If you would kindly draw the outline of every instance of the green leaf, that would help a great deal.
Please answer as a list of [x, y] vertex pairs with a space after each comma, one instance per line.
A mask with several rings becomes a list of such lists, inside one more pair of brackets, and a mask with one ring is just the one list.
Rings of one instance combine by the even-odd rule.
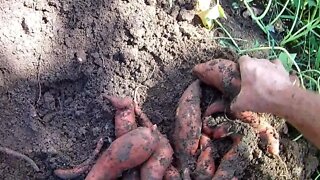
[[313, 0], [309, 0], [307, 1], [309, 9], [311, 7], [316, 7], [317, 3]]
[[296, 53], [292, 54], [290, 54], [291, 60], [286, 53], [282, 52], [281, 52], [278, 57], [278, 58], [282, 63], [284, 67], [288, 72], [292, 70], [293, 62], [292, 60], [294, 60], [296, 56]]
[[319, 68], [320, 66], [320, 45], [317, 52], [315, 66], [316, 70], [320, 70]]

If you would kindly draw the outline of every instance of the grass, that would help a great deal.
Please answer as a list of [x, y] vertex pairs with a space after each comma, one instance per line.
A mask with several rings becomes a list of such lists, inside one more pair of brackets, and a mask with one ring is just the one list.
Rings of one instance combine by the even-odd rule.
[[[255, 15], [249, 0], [244, 0], [243, 3], [254, 21], [266, 35], [268, 41], [266, 46], [261, 46], [248, 49], [240, 49], [236, 41], [217, 19], [216, 22], [225, 32], [237, 51], [241, 54], [253, 51], [266, 50], [270, 50], [270, 58], [275, 57], [280, 59], [288, 71], [295, 69], [298, 73], [301, 82], [304, 88], [316, 91], [316, 92], [320, 93], [320, 19], [320, 0], [304, 0], [306, 1], [298, 0], [269, 0], [266, 3], [265, 10], [258, 16]], [[279, 22], [283, 24], [283, 32], [274, 32]], [[282, 38], [273, 38], [274, 33], [284, 34]]]
[[[252, 51], [269, 50], [270, 59], [275, 57], [281, 60], [288, 71], [295, 70], [297, 71], [303, 88], [314, 91], [320, 94], [320, 0], [268, 0], [265, 4], [265, 8], [261, 15], [257, 16], [254, 13], [252, 7], [251, 0], [243, 0], [242, 2], [247, 9], [252, 19], [266, 36], [267, 41], [265, 46], [257, 45], [259, 46], [248, 49], [241, 49], [234, 38], [231, 35], [217, 19], [216, 22], [226, 34], [235, 48], [241, 55]], [[315, 180], [320, 179], [320, 167], [314, 176]], [[299, 140], [302, 136], [301, 134], [292, 140], [294, 141]], [[274, 34], [283, 35], [275, 39]], [[277, 30], [279, 22], [282, 27], [278, 30]]]

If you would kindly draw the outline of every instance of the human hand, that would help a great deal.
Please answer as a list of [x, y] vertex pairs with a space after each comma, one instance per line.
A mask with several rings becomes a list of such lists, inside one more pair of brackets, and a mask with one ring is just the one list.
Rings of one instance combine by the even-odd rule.
[[291, 82], [289, 74], [285, 69], [282, 64], [279, 60], [275, 60], [271, 62], [266, 59], [258, 59], [252, 58], [248, 56], [243, 56], [239, 58], [240, 71], [241, 75], [241, 89], [239, 94], [233, 101], [231, 105], [231, 111], [236, 112], [248, 111], [259, 112], [272, 112], [277, 98], [283, 94], [286, 89], [292, 87], [292, 82]]

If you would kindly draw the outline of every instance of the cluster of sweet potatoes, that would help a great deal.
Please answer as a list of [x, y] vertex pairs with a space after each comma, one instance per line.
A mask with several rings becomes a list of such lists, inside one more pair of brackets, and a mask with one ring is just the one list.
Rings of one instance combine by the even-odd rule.
[[[203, 114], [200, 107], [202, 92], [200, 84], [202, 82], [219, 90], [229, 99], [233, 99], [240, 91], [240, 74], [236, 63], [226, 60], [219, 59], [200, 64], [194, 67], [193, 72], [200, 80], [196, 80], [188, 86], [180, 98], [176, 112], [176, 117], [172, 141], [170, 142], [167, 137], [159, 132], [156, 125], [151, 122], [141, 109], [132, 99], [127, 97], [123, 98], [111, 96], [105, 96], [116, 109], [115, 118], [115, 131], [116, 139], [111, 144], [100, 156], [86, 177], [87, 180], [132, 179], [152, 180], [205, 179], [238, 179], [237, 175], [226, 168], [232, 162], [233, 164], [236, 156], [241, 156], [237, 150], [243, 135], [233, 134], [228, 131], [228, 124], [223, 124], [216, 127], [211, 127], [208, 122], [206, 117], [218, 112], [223, 112], [227, 109], [228, 105], [225, 101], [218, 101], [208, 107]], [[235, 117], [251, 125], [261, 137], [267, 139], [268, 143], [268, 152], [278, 156], [279, 150], [279, 142], [277, 134], [273, 127], [259, 117], [256, 113], [250, 112], [245, 112], [234, 114]], [[72, 169], [57, 169], [54, 173], [59, 177], [64, 179], [73, 178], [89, 170], [94, 159], [97, 155], [101, 148], [101, 143], [98, 143], [97, 147], [91, 158], [87, 162]], [[224, 156], [220, 161], [219, 166], [215, 164], [216, 160], [213, 154], [214, 148], [212, 144], [212, 140], [222, 138], [228, 136], [234, 141], [232, 147]], [[195, 167], [190, 167], [190, 162], [196, 158], [196, 163]], [[173, 158], [177, 160], [173, 162]]]

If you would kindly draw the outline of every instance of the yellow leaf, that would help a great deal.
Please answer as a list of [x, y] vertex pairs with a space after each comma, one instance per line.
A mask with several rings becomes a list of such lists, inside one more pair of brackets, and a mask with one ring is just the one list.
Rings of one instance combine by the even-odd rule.
[[218, 6], [219, 17], [222, 17], [226, 19], [228, 18], [226, 16], [224, 10], [220, 4], [216, 5]]
[[197, 3], [196, 9], [197, 8], [196, 10], [199, 11], [205, 11], [209, 9], [210, 8], [211, 0], [198, 0]]
[[213, 14], [211, 13], [213, 13], [212, 9], [210, 9], [208, 10], [199, 12], [197, 15], [199, 16], [201, 20], [203, 25], [208, 29], [212, 29], [213, 25], [213, 17], [212, 19]]

